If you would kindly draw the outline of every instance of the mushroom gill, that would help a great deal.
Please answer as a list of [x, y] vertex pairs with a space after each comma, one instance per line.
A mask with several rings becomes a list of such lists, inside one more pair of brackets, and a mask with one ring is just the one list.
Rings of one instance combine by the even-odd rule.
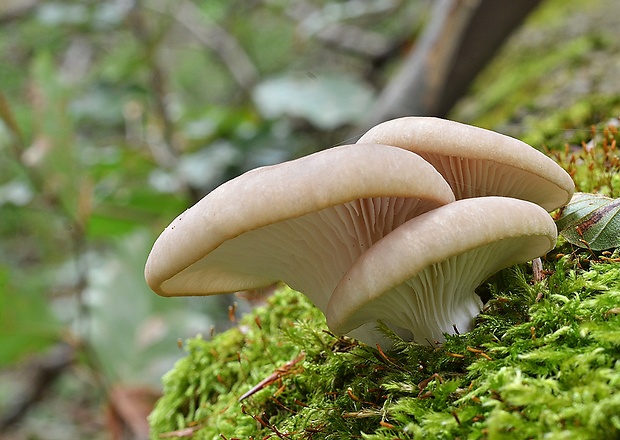
[[441, 175], [429, 164], [417, 155], [395, 147], [375, 145], [337, 147], [295, 160], [249, 172], [221, 185], [172, 222], [155, 243], [148, 260], [145, 271], [147, 281], [153, 290], [165, 296], [192, 295], [205, 295], [257, 288], [280, 281], [305, 294], [324, 311], [335, 286], [352, 263], [375, 242], [415, 216], [455, 200], [452, 191]]
[[445, 334], [463, 333], [470, 330], [475, 317], [482, 308], [482, 303], [474, 290], [492, 274], [513, 264], [526, 262], [543, 254], [555, 246], [557, 231], [553, 220], [544, 209], [530, 202], [504, 197], [482, 197], [461, 200], [432, 210], [405, 223], [376, 243], [353, 264], [342, 278], [331, 297], [326, 314], [329, 328], [337, 334], [349, 333], [371, 345], [385, 340], [373, 327], [379, 319], [400, 336], [424, 344], [442, 342]]
[[574, 190], [574, 184], [570, 176], [550, 158], [529, 145], [517, 139], [492, 131], [452, 121], [431, 117], [405, 117], [388, 121], [373, 127], [359, 139], [359, 143], [376, 143], [396, 146], [418, 154], [437, 168], [451, 186], [457, 199], [492, 195], [518, 198], [538, 204], [550, 212], [568, 203]]

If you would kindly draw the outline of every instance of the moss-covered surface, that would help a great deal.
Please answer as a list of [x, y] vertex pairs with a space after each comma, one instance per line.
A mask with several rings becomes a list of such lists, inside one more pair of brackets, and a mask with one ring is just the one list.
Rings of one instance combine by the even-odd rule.
[[557, 130], [574, 128], [585, 122], [595, 123], [614, 114], [608, 112], [611, 107], [620, 108], [620, 41], [617, 37], [617, 18], [620, 13], [620, 3], [615, 0], [594, 0], [590, 2], [575, 0], [546, 0], [528, 19], [526, 24], [517, 31], [490, 64], [475, 81], [468, 96], [457, 105], [450, 117], [457, 120], [489, 128], [518, 137], [536, 146], [544, 141], [546, 135]]
[[[410, 438], [494, 438], [510, 432], [512, 438], [552, 438], [609, 439], [620, 436], [620, 264], [615, 262], [593, 263], [580, 262], [582, 269], [570, 255], [556, 263], [556, 271], [544, 282], [532, 285], [522, 267], [505, 271], [491, 284], [494, 296], [472, 333], [449, 338], [442, 347], [432, 348], [398, 342], [395, 350], [387, 353], [330, 336], [317, 312], [297, 293], [284, 289], [272, 298], [269, 305], [244, 318], [241, 327], [216, 336], [211, 342], [196, 338], [187, 344], [188, 354], [164, 380], [166, 393], [151, 416], [153, 439], [170, 432], [199, 439], [234, 438], [358, 438], [379, 439]], [[241, 402], [236, 400], [259, 382], [281, 369], [280, 378]]]
[[[152, 438], [181, 437], [200, 439], [258, 439], [269, 438], [302, 439], [457, 439], [500, 438], [607, 439], [620, 438], [620, 259], [613, 249], [595, 255], [562, 242], [543, 262], [547, 277], [541, 282], [533, 282], [528, 264], [506, 269], [489, 280], [480, 293], [490, 299], [471, 333], [449, 337], [443, 345], [433, 348], [395, 340], [394, 348], [388, 352], [331, 335], [320, 312], [310, 305], [300, 293], [283, 288], [263, 307], [244, 317], [238, 326], [207, 341], [199, 338], [186, 342], [187, 354], [164, 379], [165, 392], [151, 416]], [[544, 140], [554, 155], [573, 176], [579, 189], [619, 197], [617, 150], [618, 133], [614, 125], [603, 124], [597, 129], [588, 127], [570, 132], [562, 130]], [[255, 386], [258, 391], [240, 401], [238, 399]], [[262, 387], [256, 386], [268, 378], [274, 379]]]

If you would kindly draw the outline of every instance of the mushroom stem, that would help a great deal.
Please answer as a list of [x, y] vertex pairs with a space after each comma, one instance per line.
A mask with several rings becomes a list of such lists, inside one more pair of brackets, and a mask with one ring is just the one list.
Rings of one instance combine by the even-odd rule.
[[[171, 290], [181, 289], [181, 281], [186, 286], [201, 286], [206, 280], [211, 288], [217, 292], [269, 284], [281, 279], [293, 289], [305, 293], [321, 311], [326, 308], [332, 291], [352, 262], [375, 242], [399, 225], [412, 218], [437, 206], [435, 202], [411, 198], [380, 198], [356, 200], [247, 232], [220, 245], [217, 249], [183, 272], [183, 278], [177, 277], [163, 283], [164, 287]], [[233, 282], [219, 273], [222, 267], [233, 267], [238, 274]], [[267, 258], [266, 249], [270, 252]]]
[[534, 282], [538, 282], [543, 281], [545, 277], [543, 269], [542, 262], [541, 258], [535, 258], [532, 262], [533, 280]]

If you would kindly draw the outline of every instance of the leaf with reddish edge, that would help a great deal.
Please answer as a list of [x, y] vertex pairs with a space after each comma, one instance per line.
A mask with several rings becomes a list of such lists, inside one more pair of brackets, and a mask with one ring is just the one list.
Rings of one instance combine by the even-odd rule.
[[620, 214], [620, 199], [614, 199], [600, 194], [576, 193], [568, 204], [560, 212], [560, 216], [556, 223], [561, 235], [573, 245], [597, 251], [613, 248], [620, 246]]

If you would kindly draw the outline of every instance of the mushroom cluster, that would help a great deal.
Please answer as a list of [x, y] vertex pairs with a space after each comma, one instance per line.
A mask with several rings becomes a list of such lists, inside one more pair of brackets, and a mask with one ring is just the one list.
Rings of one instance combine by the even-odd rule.
[[570, 176], [548, 157], [521, 141], [487, 130], [437, 118], [409, 117], [381, 123], [364, 134], [356, 144], [332, 148], [281, 164], [255, 169], [223, 184], [179, 216], [160, 234], [148, 258], [145, 270], [146, 281], [155, 292], [163, 296], [207, 295], [259, 288], [281, 281], [308, 296], [326, 315], [329, 328], [337, 334], [347, 334], [369, 344], [387, 343], [376, 327], [378, 319], [405, 339], [431, 344], [443, 341], [445, 334], [468, 332], [483, 304], [474, 289], [500, 269], [537, 258], [554, 247], [558, 233], [549, 212], [569, 202], [574, 188]]

